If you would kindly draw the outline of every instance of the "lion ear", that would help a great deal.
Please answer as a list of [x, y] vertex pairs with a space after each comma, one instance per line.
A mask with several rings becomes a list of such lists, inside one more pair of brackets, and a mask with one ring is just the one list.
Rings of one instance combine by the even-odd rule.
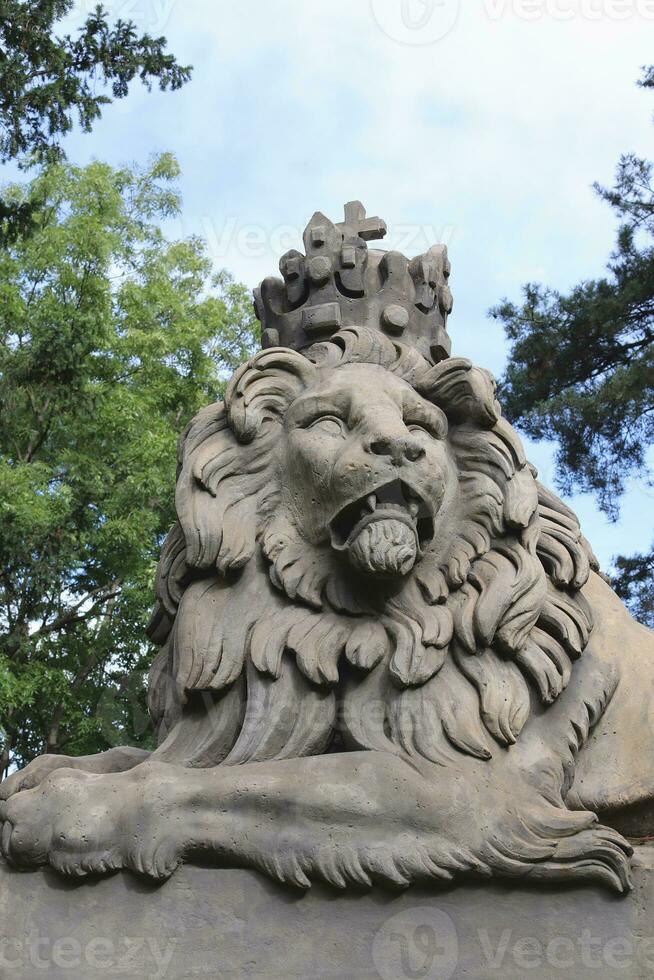
[[262, 422], [271, 418], [281, 418], [294, 397], [315, 378], [317, 368], [303, 356], [295, 351], [285, 348], [271, 348], [258, 353], [235, 373], [227, 388], [225, 399], [229, 423], [240, 442], [249, 443], [260, 429]]
[[439, 363], [420, 378], [417, 388], [420, 393], [442, 409], [453, 423], [473, 422], [484, 428], [491, 428], [500, 420], [501, 410], [495, 397], [496, 387], [495, 381], [490, 373], [473, 365], [467, 358], [449, 358]]

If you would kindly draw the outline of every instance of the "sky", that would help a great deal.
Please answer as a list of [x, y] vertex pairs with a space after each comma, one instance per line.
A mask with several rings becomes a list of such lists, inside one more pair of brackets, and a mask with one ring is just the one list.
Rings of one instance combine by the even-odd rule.
[[[501, 375], [509, 351], [500, 324], [488, 318], [488, 309], [504, 297], [519, 300], [522, 283], [538, 280], [560, 290], [602, 273], [614, 242], [616, 223], [612, 211], [592, 192], [593, 181], [610, 185], [619, 155], [629, 150], [652, 158], [652, 94], [635, 86], [641, 66], [653, 61], [654, 0], [104, 0], [111, 16], [131, 19], [143, 30], [165, 35], [179, 62], [194, 64], [193, 81], [178, 93], [151, 93], [135, 87], [128, 98], [109, 107], [91, 136], [71, 134], [65, 146], [72, 161], [145, 162], [152, 153], [170, 149], [182, 164], [183, 213], [169, 230], [172, 236], [202, 235], [214, 262], [251, 287], [276, 270], [281, 253], [300, 244], [304, 224], [317, 209], [340, 221], [344, 202], [360, 198], [370, 214], [384, 217], [390, 229], [383, 245], [416, 255], [437, 241], [448, 244], [455, 306], [449, 325], [454, 351]], [[649, 548], [654, 490], [641, 480], [630, 483], [618, 522], [611, 525], [588, 494], [569, 498], [604, 568], [614, 555]], [[555, 485], [553, 446], [527, 444], [544, 483]], [[64, 26], [74, 31], [97, 1], [81, 0]]]

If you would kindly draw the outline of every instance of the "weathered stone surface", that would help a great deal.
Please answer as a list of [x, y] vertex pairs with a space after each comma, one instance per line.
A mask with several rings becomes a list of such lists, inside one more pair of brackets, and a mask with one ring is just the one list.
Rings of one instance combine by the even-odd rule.
[[418, 888], [399, 894], [376, 890], [368, 894], [338, 894], [319, 885], [304, 896], [291, 893], [251, 871], [185, 867], [161, 888], [125, 874], [89, 883], [76, 883], [48, 872], [18, 874], [0, 866], [0, 976], [5, 980], [113, 980], [118, 977], [230, 980], [514, 980], [553, 980], [573, 977], [577, 980], [650, 980], [654, 973], [654, 849], [645, 846], [638, 851], [634, 863], [635, 891], [621, 900], [600, 888], [529, 889], [497, 883], [482, 885], [468, 884], [442, 891]]
[[[536, 479], [517, 434], [502, 416], [492, 376], [463, 357], [448, 358], [442, 334], [451, 305], [446, 250], [436, 247], [410, 261], [396, 253], [369, 255], [366, 243], [385, 229], [356, 205], [339, 226], [315, 214], [304, 236], [306, 255], [290, 252], [281, 264], [285, 279], [261, 289], [259, 309], [269, 334], [282, 335], [288, 346], [262, 350], [235, 372], [222, 402], [203, 409], [187, 428], [180, 443], [175, 524], [162, 550], [151, 636], [163, 647], [150, 674], [151, 711], [160, 744], [150, 757], [120, 749], [91, 760], [40, 759], [0, 786], [3, 853], [17, 866], [47, 864], [66, 875], [98, 874], [123, 868], [164, 879], [185, 863], [209, 858], [219, 865], [253, 868], [298, 891], [319, 880], [344, 890], [492, 877], [551, 884], [588, 882], [624, 892], [630, 888], [630, 838], [654, 834], [654, 636], [634, 622], [602, 577], [574, 513]], [[322, 339], [310, 345], [299, 324], [309, 317]]]

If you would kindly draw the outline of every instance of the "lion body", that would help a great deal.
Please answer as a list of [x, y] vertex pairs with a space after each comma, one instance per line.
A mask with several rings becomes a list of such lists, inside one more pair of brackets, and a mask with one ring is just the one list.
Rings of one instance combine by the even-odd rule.
[[[306, 888], [313, 876], [341, 887], [378, 880], [403, 885], [424, 878], [449, 880], [458, 873], [601, 881], [621, 891], [629, 887], [629, 845], [615, 828], [643, 837], [654, 831], [654, 732], [651, 703], [654, 657], [653, 635], [635, 624], [604, 581], [573, 512], [538, 482], [515, 432], [502, 417], [490, 374], [457, 357], [432, 366], [420, 354], [374, 331], [351, 327], [302, 354], [278, 347], [263, 351], [236, 372], [223, 402], [206, 408], [192, 421], [180, 441], [176, 524], [165, 542], [157, 574], [157, 603], [149, 633], [162, 648], [150, 672], [150, 705], [159, 745], [146, 765], [138, 754], [131, 771], [79, 780], [37, 762], [3, 786], [7, 825], [2, 848], [16, 863], [49, 863], [73, 874], [127, 866], [161, 877], [197, 848]], [[122, 824], [133, 828], [118, 845], [108, 799], [120, 801]], [[115, 773], [126, 762], [100, 758], [78, 769]]]

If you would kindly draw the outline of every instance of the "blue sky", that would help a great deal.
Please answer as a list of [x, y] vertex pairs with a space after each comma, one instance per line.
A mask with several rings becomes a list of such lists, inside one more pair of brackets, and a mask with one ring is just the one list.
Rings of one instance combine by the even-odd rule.
[[[129, 98], [109, 108], [91, 137], [72, 135], [66, 143], [70, 157], [80, 164], [94, 157], [114, 163], [143, 162], [153, 152], [172, 149], [182, 164], [183, 214], [170, 233], [205, 236], [213, 260], [250, 286], [276, 270], [280, 252], [299, 244], [304, 223], [317, 208], [338, 219], [345, 201], [357, 198], [389, 224], [388, 244], [415, 255], [437, 240], [448, 243], [456, 308], [450, 322], [454, 350], [501, 374], [508, 350], [500, 326], [487, 317], [487, 309], [505, 296], [517, 299], [523, 282], [537, 279], [564, 290], [582, 278], [600, 274], [613, 243], [615, 223], [611, 210], [592, 193], [593, 180], [610, 184], [619, 153], [630, 150], [652, 157], [652, 95], [634, 86], [641, 65], [653, 60], [654, 0], [284, 0], [104, 0], [110, 12], [166, 37], [179, 60], [195, 64], [194, 80], [179, 94], [149, 94], [135, 89]], [[610, 525], [589, 496], [571, 500], [603, 565], [615, 555], [649, 547], [654, 491], [639, 480], [630, 485], [619, 523]], [[545, 482], [554, 483], [553, 450], [541, 444], [528, 449]], [[67, 25], [73, 29], [96, 2], [80, 2]]]

